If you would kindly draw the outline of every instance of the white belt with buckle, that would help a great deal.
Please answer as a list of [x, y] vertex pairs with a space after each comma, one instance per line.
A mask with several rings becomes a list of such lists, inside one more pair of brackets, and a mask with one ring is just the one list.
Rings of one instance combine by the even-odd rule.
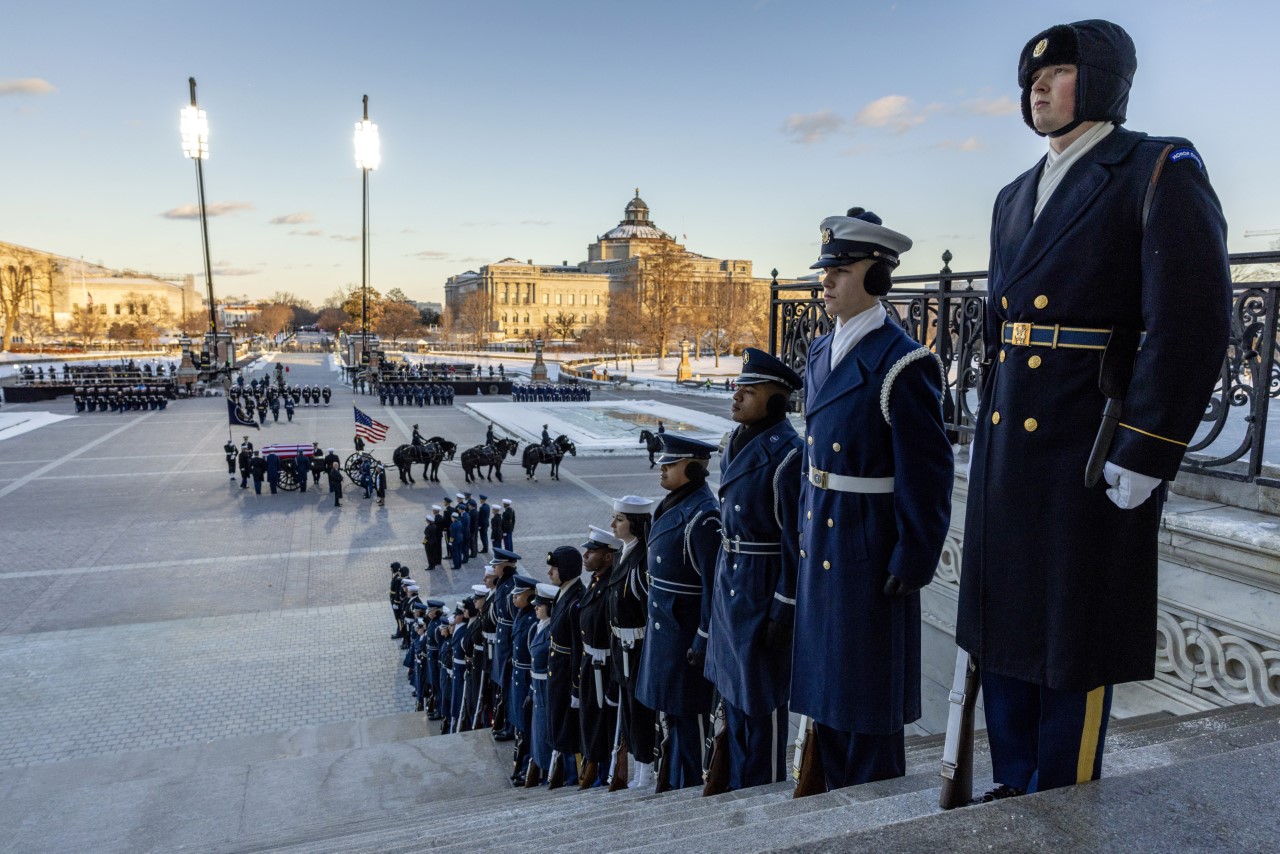
[[894, 476], [873, 478], [839, 475], [820, 470], [810, 465], [808, 473], [808, 480], [811, 485], [821, 489], [852, 493], [875, 494], [888, 494], [894, 492]]

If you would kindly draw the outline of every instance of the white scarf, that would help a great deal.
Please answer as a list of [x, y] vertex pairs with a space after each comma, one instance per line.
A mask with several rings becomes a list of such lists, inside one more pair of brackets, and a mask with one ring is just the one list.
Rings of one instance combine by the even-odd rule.
[[618, 563], [622, 563], [638, 541], [638, 538], [634, 537], [626, 542], [625, 540], [618, 559]]
[[832, 337], [830, 353], [830, 369], [833, 371], [846, 354], [868, 334], [883, 325], [887, 318], [887, 313], [882, 304], [878, 302], [870, 308], [854, 316], [846, 323], [837, 318]]
[[1113, 122], [1100, 122], [1085, 132], [1060, 153], [1050, 147], [1047, 156], [1045, 166], [1038, 184], [1033, 220], [1037, 218], [1056, 188], [1072, 166], [1084, 155], [1116, 128]]

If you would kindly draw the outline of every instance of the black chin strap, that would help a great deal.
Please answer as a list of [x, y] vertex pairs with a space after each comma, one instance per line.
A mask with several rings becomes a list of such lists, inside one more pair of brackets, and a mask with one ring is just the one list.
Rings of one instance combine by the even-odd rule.
[[1075, 119], [1062, 127], [1044, 135], [1050, 138], [1058, 138], [1070, 133], [1082, 124], [1082, 120]]

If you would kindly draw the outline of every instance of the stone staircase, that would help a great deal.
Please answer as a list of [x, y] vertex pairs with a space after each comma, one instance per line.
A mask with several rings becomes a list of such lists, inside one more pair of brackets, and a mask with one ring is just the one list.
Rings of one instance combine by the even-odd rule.
[[[257, 852], [567, 851], [571, 850], [716, 852], [782, 850], [900, 850], [906, 848], [973, 849], [995, 847], [1146, 851], [1280, 848], [1280, 824], [1274, 802], [1280, 787], [1280, 708], [1238, 706], [1178, 717], [1160, 713], [1111, 722], [1102, 782], [946, 813], [938, 810], [940, 736], [908, 738], [907, 776], [794, 801], [791, 781], [703, 799], [698, 788], [656, 795], [651, 790], [516, 790], [505, 786], [511, 745], [493, 745], [486, 732], [415, 739], [363, 749], [379, 751], [375, 757], [358, 757], [362, 749], [347, 750], [339, 762], [318, 753], [309, 769], [328, 768], [325, 780], [289, 776], [305, 768], [253, 769], [271, 775], [278, 796], [292, 803], [310, 800], [318, 807], [301, 812], [278, 808], [236, 828], [226, 823], [198, 839], [181, 834], [137, 840], [131, 848], [175, 846], [184, 851]], [[981, 792], [990, 778], [990, 762], [981, 732], [976, 747], [975, 787]], [[346, 774], [342, 785], [325, 785], [328, 776], [349, 763], [371, 775]], [[378, 794], [354, 798], [373, 807], [363, 811], [333, 800], [356, 795], [361, 786]]]

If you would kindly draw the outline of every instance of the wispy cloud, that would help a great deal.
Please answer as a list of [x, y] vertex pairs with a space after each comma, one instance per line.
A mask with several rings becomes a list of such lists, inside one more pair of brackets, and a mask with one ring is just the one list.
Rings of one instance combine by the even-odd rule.
[[403, 228], [400, 233], [405, 234], [414, 234], [419, 233], [415, 229], [411, 228]]
[[[213, 217], [253, 209], [253, 204], [246, 202], [217, 202], [206, 205], [207, 216]], [[161, 216], [171, 219], [198, 219], [200, 214], [198, 204], [188, 204], [163, 212]]]
[[332, 234], [330, 239], [347, 242], [356, 242], [361, 239], [359, 235], [346, 235]]
[[219, 266], [215, 265], [213, 269], [214, 276], [246, 276], [258, 274], [261, 270], [249, 268], [240, 268], [232, 266]]
[[791, 114], [785, 121], [781, 129], [782, 133], [798, 144], [809, 145], [823, 141], [830, 135], [840, 130], [845, 121], [828, 108], [814, 113], [803, 114], [799, 113]]
[[967, 101], [962, 104], [960, 109], [964, 112], [982, 116], [1000, 116], [1018, 112], [1020, 108], [1018, 102], [1007, 96], [1002, 96], [995, 98], [983, 98]]
[[17, 95], [41, 95], [50, 94], [57, 91], [54, 85], [41, 78], [22, 78], [20, 79], [0, 79], [0, 96]]
[[323, 236], [323, 231], [319, 229], [311, 229], [309, 230], [293, 230], [288, 233], [291, 235], [299, 236], [316, 237]]
[[925, 111], [914, 111], [911, 99], [902, 95], [887, 95], [868, 104], [861, 109], [854, 118], [854, 123], [859, 126], [872, 127], [887, 127], [900, 135], [926, 121]]
[[552, 221], [546, 220], [522, 220], [520, 224], [522, 225], [535, 226], [546, 226], [552, 224]]
[[943, 140], [936, 144], [935, 148], [967, 152], [971, 152], [981, 150], [983, 146], [976, 137], [970, 137], [964, 140], [953, 140], [949, 139]]
[[409, 256], [425, 260], [443, 260], [450, 258], [450, 253], [440, 250], [424, 250], [412, 254]]
[[303, 211], [275, 217], [270, 220], [270, 224], [277, 225], [289, 225], [306, 223], [313, 221], [313, 217], [311, 213]]

